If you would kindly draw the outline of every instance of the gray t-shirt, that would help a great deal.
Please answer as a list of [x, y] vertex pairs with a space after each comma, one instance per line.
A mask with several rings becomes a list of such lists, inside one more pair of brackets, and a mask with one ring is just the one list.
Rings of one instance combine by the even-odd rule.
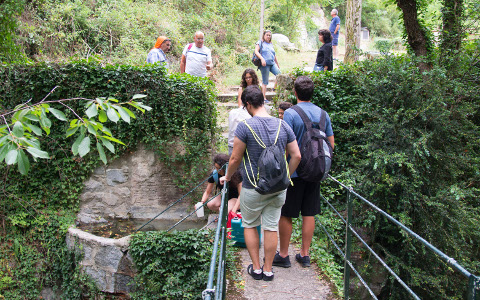
[[[286, 149], [286, 144], [293, 142], [296, 138], [291, 128], [282, 120], [272, 117], [254, 117], [245, 121], [250, 126], [267, 147], [274, 143], [280, 120], [282, 123], [277, 143], [282, 149]], [[241, 164], [242, 178], [243, 178], [242, 187], [249, 189], [254, 189], [254, 186], [251, 184], [248, 175], [252, 180], [252, 173], [257, 175], [257, 163], [261, 153], [264, 149], [258, 143], [249, 129], [244, 122], [240, 122], [237, 127], [234, 135], [247, 145]], [[251, 169], [247, 158], [249, 157], [251, 164]], [[245, 164], [248, 170], [246, 174]]]

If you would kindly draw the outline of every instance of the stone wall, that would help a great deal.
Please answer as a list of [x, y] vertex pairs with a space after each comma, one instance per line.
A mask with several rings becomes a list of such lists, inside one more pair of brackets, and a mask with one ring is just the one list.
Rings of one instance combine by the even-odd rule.
[[69, 228], [66, 239], [67, 245], [70, 249], [81, 252], [84, 256], [83, 260], [80, 263], [84, 272], [90, 276], [94, 281], [99, 289], [104, 292], [128, 294], [134, 289], [133, 280], [136, 273], [133, 261], [128, 252], [128, 245], [130, 236], [119, 239], [115, 239], [99, 237], [75, 228]]
[[[168, 206], [172, 202], [182, 196], [182, 192], [174, 185], [172, 173], [162, 164], [155, 153], [140, 145], [136, 151], [115, 160], [110, 165], [98, 167], [85, 183], [84, 191], [81, 196], [80, 212], [78, 216], [78, 221], [84, 223], [91, 223], [101, 221], [103, 217], [120, 218], [150, 219]], [[164, 218], [177, 219], [179, 215], [183, 215], [191, 205], [187, 203], [180, 203], [160, 217]]]

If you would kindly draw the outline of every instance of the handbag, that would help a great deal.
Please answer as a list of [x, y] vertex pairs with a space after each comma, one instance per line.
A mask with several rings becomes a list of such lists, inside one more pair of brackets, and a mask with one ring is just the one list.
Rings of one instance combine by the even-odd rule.
[[[252, 62], [255, 66], [260, 67], [262, 66], [261, 59], [258, 58], [255, 53], [255, 49], [253, 52]], [[261, 52], [262, 48], [263, 41], [261, 41], [260, 44], [259, 53]]]

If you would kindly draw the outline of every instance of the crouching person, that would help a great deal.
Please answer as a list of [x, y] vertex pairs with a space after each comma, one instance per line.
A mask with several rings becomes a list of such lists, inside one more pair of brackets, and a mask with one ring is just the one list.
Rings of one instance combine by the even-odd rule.
[[[244, 90], [242, 100], [244, 106], [252, 118], [239, 123], [236, 129], [232, 153], [229, 162], [227, 173], [220, 181], [230, 181], [233, 175], [242, 162], [242, 176], [243, 180], [240, 197], [240, 206], [242, 213], [242, 223], [245, 228], [244, 233], [245, 241], [252, 263], [247, 269], [247, 273], [255, 279], [269, 281], [273, 280], [272, 262], [277, 248], [277, 233], [281, 210], [286, 198], [286, 188], [290, 183], [289, 174], [293, 173], [300, 162], [301, 156], [293, 131], [284, 121], [270, 116], [264, 107], [264, 99], [261, 90], [256, 86], [249, 86]], [[263, 268], [260, 264], [259, 251], [259, 238], [256, 227], [261, 224], [264, 231], [264, 246], [265, 260]], [[285, 159], [285, 149], [291, 157], [288, 166]]]

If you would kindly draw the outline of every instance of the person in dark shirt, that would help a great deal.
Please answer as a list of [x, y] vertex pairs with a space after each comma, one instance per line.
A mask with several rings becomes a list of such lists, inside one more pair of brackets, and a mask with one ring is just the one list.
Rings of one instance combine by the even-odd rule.
[[[202, 197], [201, 203], [205, 203], [209, 199], [215, 186], [219, 192], [223, 188], [223, 184], [220, 184], [219, 178], [225, 175], [225, 168], [223, 167], [229, 160], [229, 155], [220, 153], [214, 156], [213, 160], [214, 164], [216, 170], [211, 173], [208, 182], [207, 187]], [[239, 209], [240, 205], [240, 200], [239, 196], [241, 191], [242, 182], [242, 178], [241, 174], [238, 170], [232, 177], [232, 181], [229, 183], [228, 208], [228, 212], [232, 211], [236, 214]], [[221, 204], [221, 195], [219, 195], [206, 204], [208, 208], [213, 211], [219, 211]]]
[[313, 71], [324, 71], [329, 70], [329, 71], [333, 70], [332, 44], [332, 37], [330, 31], [326, 29], [322, 29], [318, 31], [319, 39], [323, 44], [320, 48], [317, 53], [316, 63]]

